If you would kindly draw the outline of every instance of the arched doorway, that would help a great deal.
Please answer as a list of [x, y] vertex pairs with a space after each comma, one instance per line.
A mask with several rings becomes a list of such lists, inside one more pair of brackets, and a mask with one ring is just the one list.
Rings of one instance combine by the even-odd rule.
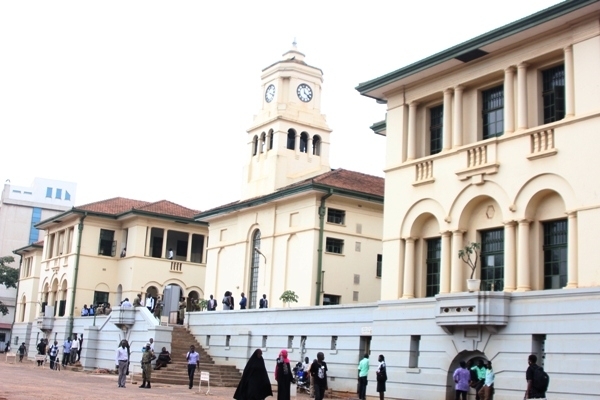
[[[461, 361], [465, 361], [467, 363], [470, 361], [476, 364], [480, 360], [481, 360], [487, 363], [488, 359], [483, 352], [477, 351], [466, 351], [466, 350], [457, 354], [456, 356], [452, 361], [449, 366], [447, 377], [447, 381], [446, 400], [455, 400], [455, 383], [453, 379], [453, 375], [455, 370], [459, 367]], [[469, 400], [472, 393], [474, 393], [474, 390], [469, 390]], [[471, 398], [475, 398], [474, 396]]]
[[186, 306], [187, 311], [199, 311], [198, 301], [199, 299], [199, 294], [197, 291], [193, 290], [194, 291], [190, 291], [187, 297]]

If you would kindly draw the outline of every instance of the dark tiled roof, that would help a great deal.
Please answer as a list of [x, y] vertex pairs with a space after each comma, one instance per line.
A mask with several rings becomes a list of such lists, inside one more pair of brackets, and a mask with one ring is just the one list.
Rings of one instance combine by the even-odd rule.
[[149, 202], [118, 197], [117, 197], [76, 207], [77, 210], [87, 211], [112, 215], [117, 215], [130, 210], [143, 207], [152, 204]]
[[119, 197], [91, 203], [81, 206], [75, 207], [76, 210], [94, 212], [116, 216], [127, 212], [137, 210], [155, 214], [158, 214], [177, 217], [190, 218], [199, 213], [199, 211], [190, 209], [166, 200], [157, 201], [153, 203], [149, 202]]
[[[300, 187], [308, 185], [319, 185], [341, 190], [353, 191], [366, 195], [384, 197], [384, 178], [378, 177], [344, 169], [335, 169], [317, 176], [300, 181], [279, 189], [274, 193], [280, 193]], [[248, 199], [236, 201], [213, 208], [202, 212], [202, 214], [210, 214], [219, 210], [224, 210], [239, 205], [243, 208], [246, 203], [251, 204], [265, 198], [272, 197], [273, 193]]]

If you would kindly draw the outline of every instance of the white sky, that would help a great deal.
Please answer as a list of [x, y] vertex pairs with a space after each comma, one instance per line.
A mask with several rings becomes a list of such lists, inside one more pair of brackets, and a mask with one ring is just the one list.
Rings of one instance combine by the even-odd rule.
[[372, 133], [368, 126], [385, 118], [385, 107], [359, 95], [354, 88], [358, 83], [372, 79], [557, 3], [553, 0], [359, 1], [133, 1], [6, 1], [0, 2], [0, 180], [10, 179], [13, 185], [29, 186], [35, 176], [77, 182], [77, 205], [119, 196], [149, 201], [166, 199], [200, 211], [240, 199], [242, 170], [246, 157], [246, 131], [259, 109], [263, 95], [260, 85], [261, 70], [280, 59], [295, 37], [307, 63], [324, 70], [322, 109], [332, 130], [331, 166], [382, 176], [385, 139]]

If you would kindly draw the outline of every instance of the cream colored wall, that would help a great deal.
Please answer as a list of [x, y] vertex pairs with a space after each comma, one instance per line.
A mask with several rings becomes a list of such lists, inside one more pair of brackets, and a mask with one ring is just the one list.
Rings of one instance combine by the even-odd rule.
[[[312, 193], [228, 215], [211, 219], [206, 280], [207, 294], [213, 294], [220, 301], [225, 291], [231, 290], [237, 300], [241, 291], [247, 294], [250, 283], [250, 260], [252, 249], [252, 233], [259, 228], [261, 232], [261, 252], [266, 256], [267, 264], [261, 256], [258, 283], [258, 298], [267, 293], [271, 308], [284, 306], [278, 297], [286, 290], [293, 290], [299, 297], [298, 306], [315, 305], [317, 273], [317, 256], [319, 223], [318, 212], [321, 194]], [[346, 210], [346, 226], [325, 223], [324, 245], [326, 236], [344, 239], [344, 255], [328, 254], [323, 255], [324, 289], [326, 294], [341, 295], [343, 303], [352, 303], [352, 292], [358, 290], [360, 303], [379, 300], [380, 281], [376, 276], [376, 259], [381, 250], [382, 206], [361, 201], [351, 201], [335, 196], [327, 199], [326, 206]], [[361, 275], [360, 285], [353, 285], [354, 274]], [[354, 251], [356, 241], [361, 242], [361, 252]], [[356, 223], [362, 224], [362, 233], [356, 233]]]
[[[515, 239], [513, 256], [517, 275], [525, 269], [531, 281], [530, 289], [543, 289], [542, 222], [567, 217], [567, 213], [574, 213], [575, 219], [569, 219], [569, 235], [579, 243], [569, 245], [570, 278], [569, 283], [579, 287], [596, 286], [600, 281], [600, 273], [595, 269], [593, 237], [597, 236], [600, 201], [593, 172], [598, 169], [597, 145], [600, 122], [600, 49], [598, 19], [578, 24], [573, 30], [546, 33], [514, 48], [482, 61], [475, 61], [406, 88], [405, 92], [392, 94], [388, 100], [386, 167], [386, 185], [384, 229], [384, 276], [393, 278], [382, 283], [382, 299], [401, 298], [405, 284], [406, 238], [415, 237], [415, 292], [419, 298], [424, 292], [424, 247], [422, 239], [446, 232], [464, 231], [460, 246], [450, 241], [453, 251], [469, 241], [479, 241], [478, 230], [515, 225]], [[504, 83], [504, 69], [527, 61], [527, 128], [484, 141], [479, 139], [481, 133], [480, 90]], [[541, 87], [540, 70], [564, 61], [563, 47], [573, 47], [575, 79], [574, 93], [575, 116], [541, 126]], [[433, 156], [426, 155], [428, 131], [426, 105], [441, 104], [443, 90], [459, 84], [464, 87], [463, 102], [463, 144]], [[406, 161], [408, 105], [411, 101], [419, 102], [416, 148], [417, 160]], [[520, 245], [519, 224], [522, 220], [529, 220], [527, 254]], [[430, 179], [417, 180], [417, 169], [429, 162], [433, 171]], [[469, 165], [469, 151], [485, 153], [487, 160], [479, 165]], [[549, 138], [554, 142], [544, 151], [534, 149], [535, 138]], [[517, 126], [518, 90], [515, 69], [515, 130]], [[467, 276], [468, 268], [458, 265], [461, 275]], [[451, 251], [449, 263], [456, 263], [457, 256]], [[490, 205], [494, 210], [493, 216], [485, 215]]]
[[[83, 221], [84, 226], [82, 236], [74, 315], [79, 316], [83, 305], [92, 303], [95, 291], [109, 291], [109, 300], [114, 306], [117, 302], [117, 290], [120, 284], [122, 288], [121, 300], [128, 296], [132, 301], [137, 293], [144, 292], [151, 286], [156, 287], [160, 295], [166, 285], [177, 284], [183, 289], [185, 297], [191, 291], [198, 292], [200, 298], [204, 297], [204, 284], [205, 264], [149, 257], [145, 256], [146, 246], [146, 234], [148, 227], [154, 227], [207, 236], [208, 230], [205, 226], [176, 224], [167, 220], [140, 217], [128, 218], [122, 221], [88, 216]], [[53, 282], [57, 282], [60, 289], [65, 281], [68, 288], [66, 314], [68, 315], [73, 299], [72, 292], [78, 236], [77, 218], [67, 218], [47, 232], [51, 235], [73, 227], [74, 233], [70, 251], [65, 243], [66, 253], [47, 259], [49, 241], [45, 242], [43, 252], [45, 258], [40, 267], [39, 280], [35, 302], [40, 300], [46, 283], [52, 291]], [[98, 255], [99, 238], [101, 229], [115, 230], [114, 238], [117, 242], [115, 257]], [[23, 292], [29, 297], [36, 289], [34, 285]], [[120, 258], [120, 250], [127, 244], [126, 258]], [[127, 229], [127, 243], [125, 243], [124, 229]], [[37, 316], [40, 310], [39, 305], [33, 317]], [[56, 298], [61, 299], [60, 292]], [[51, 294], [48, 299], [53, 302]]]

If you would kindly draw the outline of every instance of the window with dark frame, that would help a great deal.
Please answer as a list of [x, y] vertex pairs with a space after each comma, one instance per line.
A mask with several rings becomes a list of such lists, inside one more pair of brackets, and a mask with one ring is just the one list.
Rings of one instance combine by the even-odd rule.
[[330, 223], [338, 224], [343, 225], [345, 222], [345, 211], [343, 210], [328, 208], [327, 211], [327, 222]]
[[504, 229], [495, 229], [493, 230], [481, 231], [481, 251], [480, 255], [481, 261], [481, 290], [488, 291], [503, 291], [504, 287]]
[[568, 279], [568, 265], [567, 261], [568, 253], [568, 223], [566, 218], [561, 220], [549, 221], [543, 223], [544, 238], [543, 243], [544, 267], [544, 289], [558, 289], [563, 288], [567, 285]]
[[341, 298], [341, 296], [328, 294], [324, 294], [323, 297], [323, 304], [324, 306], [331, 305], [336, 305], [340, 304]]
[[428, 239], [426, 241], [427, 247], [426, 270], [426, 297], [433, 297], [439, 293], [440, 289], [440, 275], [441, 253], [441, 237]]
[[344, 240], [332, 238], [326, 238], [326, 252], [330, 253], [343, 254], [343, 252]]
[[490, 138], [500, 136], [502, 135], [504, 130], [503, 121], [503, 109], [504, 105], [503, 96], [503, 86], [498, 86], [482, 92], [482, 112], [483, 132], [482, 137], [484, 140]]
[[382, 254], [377, 254], [376, 274], [376, 277], [381, 278], [382, 276]]
[[104, 304], [109, 302], [109, 292], [95, 291], [94, 294], [93, 304], [96, 305]]
[[439, 153], [442, 149], [443, 141], [442, 143], [443, 123], [443, 105], [439, 105], [441, 106], [434, 107], [430, 109], [430, 155]]
[[99, 255], [110, 256], [114, 257], [116, 254], [116, 241], [114, 240], [114, 236], [115, 232], [111, 230], [100, 229], [100, 233], [99, 248], [98, 253]]
[[295, 148], [295, 139], [296, 133], [293, 129], [289, 129], [291, 130], [288, 130], [287, 139], [286, 148], [290, 150], [294, 150]]
[[564, 118], [565, 114], [565, 76], [564, 65], [560, 65], [546, 70], [542, 72], [543, 88], [542, 96], [543, 98], [543, 110], [544, 124], [560, 120]]

